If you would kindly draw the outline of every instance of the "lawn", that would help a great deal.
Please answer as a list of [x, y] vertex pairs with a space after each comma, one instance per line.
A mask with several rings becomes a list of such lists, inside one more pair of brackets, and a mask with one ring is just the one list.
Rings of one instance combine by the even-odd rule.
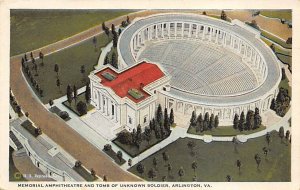
[[[91, 71], [94, 70], [94, 67], [97, 63], [101, 52], [101, 48], [107, 45], [111, 41], [111, 37], [108, 37], [103, 33], [97, 36], [97, 46], [96, 49], [91, 39], [74, 46], [55, 53], [45, 57], [44, 60], [44, 66], [40, 65], [41, 60], [37, 60], [38, 70], [38, 76], [33, 76], [43, 91], [43, 97], [39, 97], [44, 104], [49, 102], [50, 99], [56, 99], [65, 95], [67, 86], [69, 83], [71, 86], [76, 85], [77, 89], [78, 89], [86, 85], [86, 81], [88, 81], [88, 76]], [[58, 78], [60, 79], [61, 85], [59, 89], [56, 85], [57, 75], [54, 69], [54, 64], [58, 64], [59, 68]], [[83, 64], [85, 67], [85, 72], [83, 75], [80, 71]], [[29, 63], [30, 68], [35, 75], [35, 72], [32, 67], [32, 63]]]
[[290, 49], [292, 48], [292, 44], [287, 44], [286, 41], [284, 41], [273, 35], [272, 34], [265, 31], [261, 30], [261, 35], [265, 37], [278, 44], [284, 48]]
[[282, 80], [281, 81], [279, 84], [278, 88], [282, 88], [281, 87], [285, 89], [288, 89], [288, 93], [291, 98], [292, 94], [292, 90], [288, 83], [289, 83], [289, 81], [287, 77], [286, 79]]
[[153, 132], [152, 130], [151, 136], [151, 140], [150, 140], [148, 145], [148, 142], [144, 139], [143, 139], [140, 145], [140, 146], [139, 150], [135, 145], [131, 145], [123, 144], [120, 142], [118, 138], [117, 138], [112, 142], [114, 143], [129, 155], [132, 157], [135, 157], [153, 146], [168, 137], [168, 136], [164, 138], [160, 139], [157, 139], [155, 136], [154, 130]]
[[11, 10], [11, 48], [10, 55], [16, 55], [28, 51], [39, 48], [44, 46], [66, 38], [88, 29], [92, 27], [100, 24], [105, 21], [133, 12], [133, 10], [26, 10]]
[[285, 64], [289, 65], [288, 66], [290, 71], [292, 70], [292, 58], [293, 57], [289, 56], [283, 54], [277, 53], [276, 54], [279, 60]]
[[291, 10], [287, 9], [289, 10], [262, 10], [261, 9], [260, 14], [271, 18], [277, 18], [281, 19], [290, 20], [291, 22], [292, 18], [292, 14]]
[[[71, 106], [68, 101], [64, 101], [63, 104], [65, 106], [71, 110], [72, 111], [79, 116], [83, 116], [78, 112], [75, 102], [75, 101], [74, 99], [71, 103]], [[85, 92], [82, 93], [77, 96], [77, 103], [81, 101], [85, 103], [86, 103], [85, 96]], [[95, 108], [94, 107], [94, 106], [89, 103], [87, 105], [87, 111], [89, 111]]]
[[196, 132], [196, 131], [195, 127], [191, 127], [191, 125], [188, 130], [188, 133], [198, 135], [204, 135], [221, 136], [228, 136], [245, 135], [255, 133], [263, 130], [267, 128], [265, 126], [261, 126], [260, 128], [254, 130], [250, 130], [240, 131], [233, 128], [233, 126], [220, 126], [217, 128], [213, 128], [212, 130], [208, 130], [203, 132]]
[[[241, 181], [239, 182], [271, 181], [286, 182], [291, 180], [291, 145], [283, 140], [282, 144], [277, 132], [272, 132], [271, 137], [270, 150], [267, 157], [264, 156], [262, 148], [268, 146], [264, 136], [249, 140], [247, 143], [242, 144], [238, 144], [236, 150], [231, 142], [219, 142], [205, 143], [201, 140], [182, 138], [169, 145], [152, 155], [141, 161], [141, 162], [145, 167], [144, 173], [142, 175], [137, 172], [135, 165], [129, 169], [129, 171], [149, 181], [148, 172], [151, 168], [154, 168], [152, 161], [155, 156], [157, 159], [156, 176], [153, 181], [161, 181], [163, 176], [166, 176], [166, 181], [180, 181], [178, 174], [179, 167], [183, 167], [184, 171], [184, 176], [182, 177], [182, 181], [193, 181], [194, 172], [191, 166], [192, 162], [196, 161], [198, 166], [195, 172], [198, 181], [217, 182], [222, 182], [226, 181], [226, 176], [229, 174], [234, 182]], [[258, 171], [254, 156], [257, 152], [261, 158], [261, 162]], [[195, 144], [194, 153], [193, 155], [187, 145], [189, 141], [193, 141]], [[169, 160], [167, 162], [163, 161], [162, 152], [166, 151], [169, 156]], [[237, 158], [241, 161], [241, 172], [239, 173], [236, 163]], [[169, 174], [166, 166], [169, 162], [173, 168]]]

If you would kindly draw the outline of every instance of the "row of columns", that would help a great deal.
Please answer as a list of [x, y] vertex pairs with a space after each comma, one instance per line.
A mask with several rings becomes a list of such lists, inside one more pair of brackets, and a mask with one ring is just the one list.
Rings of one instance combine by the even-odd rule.
[[165, 23], [161, 23], [148, 26], [140, 30], [132, 39], [132, 49], [137, 52], [146, 42], [151, 40], [176, 38], [182, 38], [186, 36], [188, 38], [195, 38], [215, 43], [224, 47], [226, 47], [239, 54], [246, 60], [255, 71], [259, 72], [263, 79], [265, 78], [266, 72], [266, 67], [264, 61], [259, 53], [248, 43], [239, 37], [231, 33], [215, 27], [205, 25], [189, 23], [179, 22], [169, 22]]
[[112, 100], [107, 96], [103, 94], [99, 91], [97, 92], [98, 96], [98, 102], [99, 110], [100, 110], [102, 114], [108, 117], [112, 120], [116, 122], [118, 122], [118, 105]]

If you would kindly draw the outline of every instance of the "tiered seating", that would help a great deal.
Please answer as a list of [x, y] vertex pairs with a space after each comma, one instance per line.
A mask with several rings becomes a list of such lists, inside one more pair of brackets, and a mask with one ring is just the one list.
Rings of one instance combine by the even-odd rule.
[[242, 61], [240, 57], [230, 52], [226, 52], [222, 49], [219, 49], [213, 46], [204, 44], [198, 41], [188, 40], [166, 40], [166, 41], [155, 43], [151, 43], [139, 56], [141, 61], [144, 57], [150, 61], [157, 62], [163, 65], [172, 77], [171, 84], [172, 86], [182, 90], [194, 93], [220, 95], [232, 94], [253, 89], [257, 84], [255, 76], [249, 68]]

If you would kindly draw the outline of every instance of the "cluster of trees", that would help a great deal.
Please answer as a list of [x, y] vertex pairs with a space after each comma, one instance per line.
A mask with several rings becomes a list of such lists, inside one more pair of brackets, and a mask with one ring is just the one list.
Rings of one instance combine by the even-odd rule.
[[85, 98], [85, 102], [81, 101], [80, 100], [77, 104], [78, 94], [78, 90], [76, 86], [74, 85], [73, 84], [73, 89], [69, 84], [67, 87], [67, 100], [70, 106], [71, 106], [72, 101], [74, 100], [76, 107], [77, 111], [82, 115], [86, 114], [87, 112], [87, 105], [90, 101], [91, 95], [89, 81], [86, 85]]
[[227, 21], [227, 16], [224, 10], [222, 10], [220, 18], [223, 20]]
[[166, 107], [163, 115], [162, 110], [161, 104], [160, 106], [159, 104], [156, 114], [156, 118], [154, 118], [150, 121], [149, 126], [145, 128], [144, 132], [142, 133], [141, 125], [140, 124], [138, 125], [136, 131], [134, 128], [131, 133], [127, 131], [119, 132], [118, 137], [119, 141], [123, 144], [133, 145], [139, 148], [143, 140], [146, 140], [149, 144], [152, 138], [152, 134], [154, 133], [156, 139], [163, 139], [167, 137], [168, 137], [171, 132], [170, 127], [174, 122], [174, 116], [173, 109], [171, 109], [170, 116], [168, 115], [168, 111]]
[[[35, 89], [38, 94], [42, 97], [43, 97], [43, 90], [36, 80], [35, 80], [34, 76], [38, 76], [38, 65], [34, 57], [33, 58], [33, 54], [31, 51], [30, 56], [32, 65], [32, 68], [30, 68], [31, 66], [29, 66], [29, 60], [25, 52], [24, 56], [21, 60], [22, 69], [29, 79], [31, 84]], [[39, 58], [42, 60], [41, 65], [43, 65], [43, 60], [44, 56], [42, 52], [39, 53]], [[34, 70], [34, 74], [33, 72]]]
[[195, 128], [196, 130], [196, 132], [202, 132], [207, 130], [211, 130], [213, 128], [217, 128], [219, 126], [219, 122], [218, 115], [214, 116], [214, 114], [209, 114], [207, 111], [205, 114], [203, 119], [203, 117], [201, 113], [197, 116], [194, 110], [192, 113], [192, 115], [190, 121], [190, 126]]
[[278, 92], [276, 99], [274, 97], [272, 100], [270, 108], [271, 109], [275, 111], [277, 115], [283, 117], [287, 111], [290, 104], [291, 98], [288, 93], [288, 89], [282, 88], [282, 86], [279, 90], [279, 94]]
[[240, 131], [247, 130], [253, 130], [259, 128], [261, 125], [262, 121], [261, 117], [259, 113], [259, 109], [257, 108], [255, 108], [255, 112], [252, 111], [254, 110], [248, 110], [246, 117], [243, 111], [241, 112], [240, 116], [237, 114], [235, 114], [233, 124], [233, 128], [235, 129], [239, 129]]
[[286, 40], [286, 44], [292, 44], [292, 37], [290, 37]]
[[[112, 51], [111, 56], [111, 60], [109, 57], [110, 54], [107, 54], [104, 60], [104, 65], [111, 64], [114, 68], [118, 69], [118, 65], [117, 56], [115, 49], [117, 47], [118, 41], [119, 36], [121, 32], [121, 28], [117, 33], [116, 30], [115, 26], [113, 23], [111, 26], [111, 31], [113, 38], [113, 49], [110, 51]], [[103, 30], [105, 30], [106, 34], [110, 35], [109, 34], [109, 28], [105, 26], [105, 23], [103, 23], [102, 26]]]
[[128, 16], [125, 18], [127, 19], [121, 22], [121, 26], [124, 28], [128, 26], [131, 22], [129, 16]]
[[22, 115], [21, 106], [19, 105], [18, 104], [16, 100], [15, 99], [15, 98], [11, 92], [10, 90], [10, 103], [15, 112], [17, 113], [20, 118]]

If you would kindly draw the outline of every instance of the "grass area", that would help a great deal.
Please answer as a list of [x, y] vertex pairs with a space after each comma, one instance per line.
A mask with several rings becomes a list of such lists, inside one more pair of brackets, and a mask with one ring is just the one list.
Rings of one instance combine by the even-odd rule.
[[271, 18], [277, 18], [281, 19], [290, 20], [291, 22], [292, 18], [292, 14], [291, 10], [262, 10], [261, 9], [260, 14]]
[[[56, 99], [65, 95], [67, 86], [69, 83], [71, 86], [75, 85], [78, 89], [85, 86], [86, 81], [89, 81], [88, 76], [91, 71], [94, 70], [94, 67], [97, 63], [101, 52], [101, 48], [107, 45], [112, 39], [105, 34], [100, 34], [97, 38], [97, 44], [96, 49], [91, 39], [90, 39], [75, 46], [68, 48], [45, 57], [44, 60], [44, 66], [41, 66], [41, 60], [37, 60], [38, 70], [38, 76], [33, 76], [43, 91], [43, 97], [41, 97], [37, 94], [43, 103], [47, 103], [51, 99]], [[59, 68], [59, 77], [61, 84], [60, 89], [56, 85], [57, 75], [54, 69], [54, 64], [58, 64]], [[85, 73], [81, 75], [81, 65], [85, 65]], [[29, 63], [29, 67], [31, 70], [31, 72], [35, 74], [32, 63]]]
[[[182, 177], [182, 181], [192, 181], [194, 176], [194, 172], [191, 166], [192, 162], [196, 161], [198, 166], [195, 172], [198, 181], [215, 182], [221, 182], [226, 181], [226, 176], [229, 174], [234, 182], [241, 181], [245, 182], [266, 181], [279, 181], [277, 182], [291, 181], [291, 145], [283, 140], [282, 144], [277, 132], [271, 132], [271, 142], [269, 148], [270, 150], [267, 157], [264, 156], [262, 148], [268, 146], [266, 141], [265, 136], [252, 139], [245, 143], [237, 145], [236, 150], [231, 142], [216, 142], [206, 143], [201, 140], [182, 138], [169, 145], [152, 155], [141, 161], [141, 162], [145, 167], [144, 173], [140, 174], [138, 173], [135, 165], [129, 169], [129, 171], [148, 181], [152, 180], [148, 176], [148, 171], [152, 168], [154, 168], [152, 160], [155, 156], [157, 160], [156, 174], [155, 181], [162, 181], [163, 176], [166, 176], [166, 181], [180, 181], [178, 174], [179, 167], [183, 167], [185, 175]], [[262, 160], [258, 171], [254, 156], [257, 152], [260, 156]], [[189, 141], [193, 141], [195, 144], [193, 155], [187, 145]], [[166, 151], [169, 156], [169, 160], [167, 162], [163, 161], [162, 152]], [[241, 171], [239, 173], [236, 163], [238, 158], [241, 162]], [[168, 167], [166, 167], [169, 162], [173, 168], [168, 175]]]
[[91, 175], [91, 173], [81, 166], [77, 167], [74, 166], [73, 169], [82, 177], [87, 181], [90, 181], [88, 182], [94, 181], [98, 179], [95, 175], [95, 177]]
[[158, 143], [168, 137], [166, 137], [161, 139], [157, 139], [155, 136], [154, 130], [153, 132], [152, 130], [151, 137], [151, 141], [150, 139], [149, 143], [145, 140], [143, 139], [140, 145], [139, 149], [134, 145], [132, 145], [122, 144], [117, 137], [113, 142], [114, 143], [118, 146], [129, 155], [132, 157], [135, 157], [153, 146]]
[[23, 176], [20, 172], [16, 167], [13, 160], [12, 155], [14, 150], [12, 149], [14, 148], [9, 147], [9, 181], [27, 181], [27, 179], [23, 177]]
[[[72, 111], [79, 116], [83, 116], [78, 112], [77, 107], [75, 103], [75, 101], [74, 99], [71, 103], [71, 106], [68, 101], [64, 101], [62, 104], [68, 108]], [[85, 93], [84, 92], [80, 94], [77, 97], [77, 103], [81, 101], [85, 103], [86, 103], [85, 97]], [[94, 106], [89, 103], [87, 103], [87, 112], [95, 108], [94, 107]]]
[[118, 165], [122, 165], [126, 162], [122, 157], [121, 161], [117, 156], [116, 152], [112, 151], [114, 150], [109, 150], [107, 151], [103, 150], [103, 152], [104, 152], [114, 160]]
[[[292, 53], [291, 51], [287, 51], [279, 47], [278, 45], [274, 44], [275, 48], [275, 53], [278, 59], [285, 64], [289, 65], [288, 66], [290, 71], [292, 71]], [[272, 43], [268, 40], [264, 38], [260, 38], [270, 47]]]
[[254, 130], [250, 130], [240, 131], [233, 128], [233, 126], [220, 126], [217, 128], [213, 128], [212, 130], [208, 130], [203, 132], [196, 132], [196, 131], [195, 127], [191, 127], [191, 125], [188, 130], [188, 133], [198, 135], [204, 135], [221, 136], [228, 136], [245, 135], [255, 133], [263, 130], [267, 128], [266, 127], [262, 125], [260, 128]]
[[23, 10], [11, 10], [11, 15], [10, 19], [11, 23], [11, 43], [10, 56], [15, 55], [39, 48], [44, 46], [66, 38], [88, 29], [92, 27], [100, 24], [105, 21], [127, 14], [135, 11], [131, 10]]
[[35, 137], [39, 136], [38, 135], [35, 130], [36, 130], [36, 129], [29, 120], [24, 121], [21, 125], [22, 126], [32, 135]]
[[288, 49], [292, 49], [292, 44], [287, 44], [286, 41], [284, 41], [273, 35], [265, 31], [261, 30], [261, 35], [280, 45], [284, 48]]

